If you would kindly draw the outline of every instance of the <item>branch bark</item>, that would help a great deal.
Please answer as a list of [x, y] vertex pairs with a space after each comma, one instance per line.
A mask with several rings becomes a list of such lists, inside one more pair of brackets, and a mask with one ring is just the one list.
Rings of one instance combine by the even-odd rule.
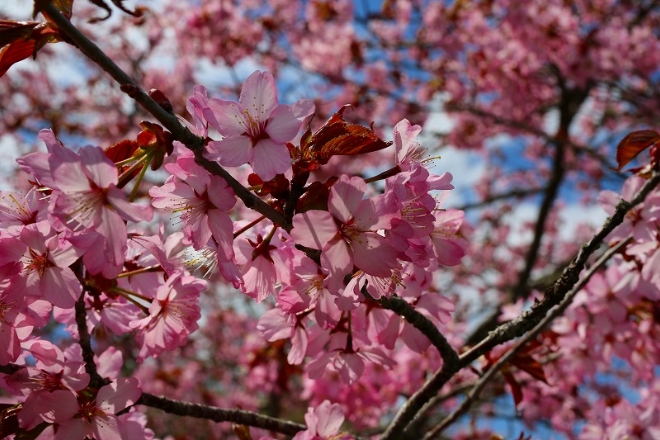
[[158, 396], [148, 393], [143, 393], [135, 405], [142, 405], [159, 409], [171, 414], [205, 419], [217, 422], [231, 422], [236, 424], [250, 426], [264, 429], [288, 435], [294, 435], [298, 432], [307, 429], [306, 426], [292, 422], [271, 417], [248, 411], [231, 409], [225, 409], [204, 405], [173, 400], [162, 396]]

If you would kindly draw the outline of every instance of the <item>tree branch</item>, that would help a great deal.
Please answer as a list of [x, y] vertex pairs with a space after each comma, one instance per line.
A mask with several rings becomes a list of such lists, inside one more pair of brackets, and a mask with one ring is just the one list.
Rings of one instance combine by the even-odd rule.
[[391, 440], [400, 438], [405, 428], [416, 415], [424, 406], [453, 376], [457, 372], [497, 345], [521, 336], [530, 331], [545, 317], [549, 310], [561, 302], [569, 291], [576, 285], [588, 259], [615, 228], [622, 223], [627, 212], [642, 202], [650, 192], [660, 184], [660, 173], [656, 171], [630, 202], [623, 200], [618, 204], [612, 216], [608, 218], [603, 226], [599, 231], [590, 241], [583, 245], [574, 260], [566, 267], [557, 281], [545, 291], [544, 298], [532, 306], [530, 310], [524, 312], [515, 320], [499, 326], [477, 345], [461, 355], [457, 364], [443, 363], [442, 367], [404, 404], [380, 440]]
[[506, 364], [530, 342], [553, 320], [562, 315], [577, 294], [587, 283], [592, 276], [613, 256], [629, 243], [632, 237], [629, 237], [608, 250], [587, 272], [556, 307], [531, 330], [520, 339], [516, 344], [491, 366], [475, 385], [466, 397], [456, 409], [431, 430], [427, 433], [423, 440], [430, 440], [439, 434], [447, 427], [456, 421], [462, 415], [469, 410], [470, 407], [479, 396], [484, 387], [492, 380], [502, 367]]
[[94, 358], [94, 352], [91, 346], [91, 340], [86, 321], [87, 314], [86, 314], [84, 297], [86, 291], [84, 289], [79, 298], [75, 304], [75, 319], [77, 326], [79, 337], [78, 342], [82, 351], [82, 355], [85, 365], [85, 370], [90, 377], [90, 385], [95, 388], [99, 388], [104, 385], [105, 381], [98, 373]]
[[231, 422], [237, 424], [255, 427], [288, 435], [294, 435], [298, 432], [305, 430], [306, 426], [292, 422], [258, 414], [253, 412], [241, 410], [225, 409], [209, 406], [173, 400], [161, 396], [157, 396], [149, 393], [143, 393], [135, 405], [142, 405], [159, 409], [171, 414], [205, 419], [217, 422]]
[[286, 217], [249, 191], [220, 165], [203, 157], [205, 143], [204, 139], [194, 134], [179, 122], [176, 116], [168, 112], [164, 109], [137, 85], [134, 80], [122, 70], [97, 46], [85, 36], [50, 3], [46, 3], [43, 9], [62, 32], [66, 34], [88, 58], [97, 64], [122, 86], [122, 90], [126, 93], [159, 121], [166, 128], [172, 133], [173, 137], [194, 152], [197, 163], [212, 174], [217, 175], [225, 179], [236, 195], [242, 200], [246, 207], [250, 208], [265, 216], [288, 232], [293, 227]]
[[440, 353], [444, 363], [456, 364], [459, 360], [459, 356], [436, 326], [425, 316], [413, 308], [409, 303], [393, 294], [390, 298], [383, 297], [377, 300], [373, 299], [363, 287], [363, 294], [375, 301], [383, 307], [394, 312], [402, 317], [427, 337]]

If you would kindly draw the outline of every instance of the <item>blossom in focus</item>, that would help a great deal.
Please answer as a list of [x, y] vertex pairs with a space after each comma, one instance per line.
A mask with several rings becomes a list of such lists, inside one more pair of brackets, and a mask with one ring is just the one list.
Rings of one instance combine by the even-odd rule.
[[321, 250], [321, 263], [323, 268], [328, 270], [328, 285], [330, 292], [334, 293], [344, 287], [343, 282], [344, 277], [352, 272], [354, 265], [366, 273], [375, 276], [388, 277], [393, 269], [398, 268], [397, 252], [386, 238], [379, 234], [380, 230], [389, 230], [394, 220], [401, 217], [394, 194], [390, 192], [364, 200], [362, 198], [366, 192], [366, 184], [361, 178], [342, 175], [331, 189], [328, 201], [328, 211], [312, 210], [294, 216], [291, 234], [295, 242], [304, 246]]
[[238, 102], [210, 98], [203, 113], [209, 124], [222, 135], [224, 139], [209, 142], [207, 157], [212, 160], [217, 160], [223, 166], [234, 167], [249, 163], [254, 171], [262, 180], [267, 181], [284, 172], [290, 167], [291, 161], [286, 143], [292, 140], [297, 134], [306, 118], [316, 110], [311, 100], [300, 100], [292, 105], [278, 105], [277, 92], [274, 77], [268, 72], [255, 71], [244, 83]]

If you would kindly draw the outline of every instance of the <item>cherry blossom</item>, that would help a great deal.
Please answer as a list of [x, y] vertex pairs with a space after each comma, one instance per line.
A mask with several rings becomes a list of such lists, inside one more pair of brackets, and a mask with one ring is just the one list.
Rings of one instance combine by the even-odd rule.
[[208, 158], [219, 161], [221, 165], [234, 167], [249, 163], [255, 172], [265, 181], [272, 179], [276, 174], [283, 173], [290, 167], [291, 161], [285, 143], [292, 140], [300, 129], [304, 120], [314, 112], [314, 106], [310, 100], [301, 100], [292, 105], [278, 105], [276, 86], [272, 74], [258, 71], [252, 74], [243, 85], [238, 103], [212, 98], [207, 101], [207, 108], [203, 113], [208, 123], [223, 136], [222, 140], [210, 142], [208, 146]]

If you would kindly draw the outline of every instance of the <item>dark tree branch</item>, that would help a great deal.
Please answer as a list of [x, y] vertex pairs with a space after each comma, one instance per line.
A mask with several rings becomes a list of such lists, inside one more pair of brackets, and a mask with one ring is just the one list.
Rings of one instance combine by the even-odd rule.
[[122, 70], [100, 49], [67, 20], [51, 3], [44, 5], [43, 9], [62, 32], [66, 34], [87, 57], [98, 65], [112, 77], [121, 86], [122, 90], [138, 103], [172, 133], [173, 137], [194, 152], [197, 163], [213, 174], [224, 178], [237, 196], [242, 200], [245, 206], [256, 211], [265, 216], [288, 232], [292, 226], [285, 216], [278, 212], [247, 189], [217, 163], [204, 158], [205, 140], [189, 131], [175, 116], [164, 109], [137, 85], [134, 80]]
[[460, 358], [457, 353], [451, 346], [445, 337], [429, 319], [412, 307], [409, 303], [393, 294], [390, 298], [383, 297], [377, 300], [371, 298], [364, 288], [362, 293], [369, 297], [385, 308], [394, 312], [402, 317], [427, 337], [440, 353], [444, 363], [456, 364]]
[[90, 378], [90, 385], [95, 388], [99, 388], [105, 384], [104, 380], [98, 373], [94, 357], [94, 352], [91, 346], [91, 340], [86, 321], [87, 314], [85, 308], [85, 291], [84, 289], [75, 305], [75, 319], [79, 336], [78, 342], [82, 350], [82, 355], [85, 365], [85, 369]]
[[618, 243], [604, 254], [601, 257], [573, 287], [570, 292], [566, 294], [562, 301], [530, 331], [527, 333], [508, 351], [490, 367], [474, 386], [467, 396], [456, 409], [425, 435], [424, 440], [429, 440], [434, 438], [446, 428], [458, 420], [459, 417], [467, 412], [471, 406], [479, 397], [481, 392], [489, 382], [491, 382], [500, 369], [506, 364], [529, 343], [551, 322], [558, 317], [561, 316], [577, 294], [587, 283], [594, 274], [603, 267], [605, 263], [630, 242], [629, 238]]
[[477, 345], [461, 355], [457, 364], [443, 363], [442, 367], [404, 404], [380, 440], [390, 440], [402, 438], [402, 433], [410, 422], [418, 413], [456, 373], [496, 346], [523, 335], [531, 330], [542, 321], [550, 309], [559, 304], [577, 283], [589, 257], [595, 252], [605, 239], [618, 225], [622, 223], [627, 212], [642, 202], [650, 192], [660, 184], [660, 173], [654, 172], [653, 176], [645, 184], [630, 202], [623, 200], [618, 204], [612, 216], [608, 218], [603, 226], [590, 241], [583, 245], [574, 260], [566, 267], [558, 280], [550, 287], [546, 291], [543, 299], [532, 306], [530, 310], [524, 312], [517, 319], [499, 326]]
[[253, 412], [241, 410], [229, 409], [225, 409], [204, 405], [172, 400], [162, 396], [158, 396], [148, 393], [143, 393], [135, 405], [142, 405], [159, 409], [171, 414], [205, 419], [217, 422], [231, 422], [236, 424], [250, 426], [264, 429], [288, 435], [294, 435], [298, 432], [307, 429], [306, 426], [292, 422], [258, 414]]

